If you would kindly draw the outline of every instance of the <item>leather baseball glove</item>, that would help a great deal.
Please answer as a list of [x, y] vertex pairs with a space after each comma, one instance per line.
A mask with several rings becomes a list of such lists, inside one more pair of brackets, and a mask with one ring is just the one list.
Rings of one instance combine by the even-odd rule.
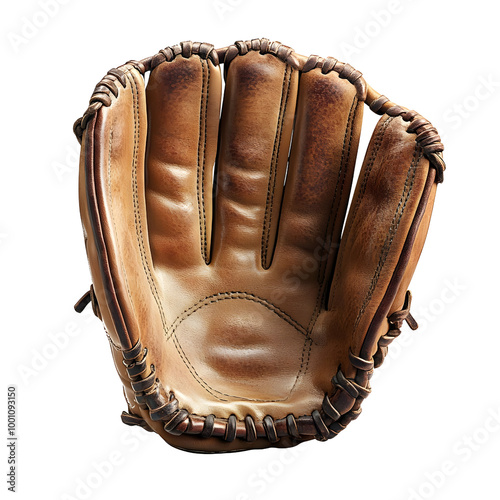
[[[368, 86], [359, 71], [331, 57], [301, 56], [285, 45], [265, 39], [256, 39], [217, 49], [206, 43], [183, 42], [140, 61], [132, 61], [109, 71], [96, 87], [84, 116], [75, 122], [74, 131], [81, 144], [79, 183], [80, 210], [93, 285], [74, 307], [80, 312], [90, 301], [97, 316], [103, 321], [128, 405], [121, 420], [156, 432], [171, 445], [186, 450], [208, 452], [291, 446], [311, 439], [328, 440], [359, 415], [363, 399], [369, 395], [372, 370], [383, 362], [389, 343], [398, 335], [405, 320], [413, 330], [417, 326], [410, 313], [411, 296], [407, 289], [424, 244], [436, 190], [443, 177], [442, 145], [436, 129], [416, 112], [397, 105]], [[347, 212], [365, 104], [381, 117], [371, 138]]]

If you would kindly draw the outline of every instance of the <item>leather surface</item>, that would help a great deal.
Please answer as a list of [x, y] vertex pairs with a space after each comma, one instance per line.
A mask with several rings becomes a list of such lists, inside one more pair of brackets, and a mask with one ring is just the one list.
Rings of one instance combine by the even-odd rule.
[[[303, 72], [273, 54], [251, 50], [232, 59], [226, 67], [224, 97], [220, 66], [199, 54], [177, 55], [153, 68], [146, 88], [140, 71], [131, 63], [120, 68], [126, 81], [90, 121], [83, 135], [80, 174], [80, 207], [93, 285], [130, 410], [176, 447], [201, 451], [220, 451], [269, 446], [269, 441], [260, 438], [251, 443], [168, 433], [161, 422], [152, 422], [146, 405], [135, 402], [136, 394], [123, 364], [123, 352], [140, 342], [148, 348], [148, 363], [154, 364], [155, 377], [166, 395], [173, 392], [181, 407], [191, 414], [227, 419], [236, 417], [238, 428], [248, 415], [258, 421], [310, 414], [321, 407], [325, 394], [336, 398], [331, 380], [340, 368], [347, 378], [357, 376], [348, 352], [376, 354], [378, 339], [388, 331], [387, 317], [404, 306], [405, 294], [425, 240], [435, 194], [434, 171], [403, 117], [383, 115], [374, 131], [347, 211], [361, 128], [364, 102], [358, 88], [335, 71], [323, 72], [320, 67]], [[285, 438], [274, 446], [289, 446], [299, 442]], [[400, 261], [402, 253], [408, 254], [403, 266]], [[372, 332], [367, 346], [367, 330]]]

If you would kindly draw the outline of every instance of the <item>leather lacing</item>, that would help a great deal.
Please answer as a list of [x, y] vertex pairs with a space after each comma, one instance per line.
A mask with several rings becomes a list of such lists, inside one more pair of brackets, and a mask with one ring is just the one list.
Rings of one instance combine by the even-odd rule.
[[301, 71], [304, 73], [308, 72], [316, 68], [320, 68], [323, 74], [327, 74], [333, 71], [337, 72], [341, 79], [347, 79], [356, 89], [358, 101], [364, 101], [366, 98], [367, 86], [361, 72], [355, 69], [350, 65], [337, 60], [336, 58], [330, 57], [325, 58], [315, 55], [310, 55], [306, 61]]
[[[277, 420], [268, 415], [260, 422], [256, 422], [249, 414], [240, 423], [235, 415], [230, 415], [227, 419], [217, 418], [212, 414], [205, 417], [190, 414], [187, 410], [181, 409], [173, 391], [166, 395], [156, 374], [156, 367], [148, 362], [148, 348], [143, 348], [140, 341], [130, 350], [122, 351], [124, 364], [138, 405], [142, 410], [148, 411], [152, 422], [162, 422], [165, 430], [173, 435], [188, 434], [198, 434], [206, 439], [215, 436], [230, 442], [238, 437], [251, 442], [259, 438], [266, 438], [272, 443], [276, 443], [284, 435], [296, 440], [313, 436], [319, 440], [331, 439], [344, 429], [348, 423], [357, 418], [361, 412], [360, 404], [371, 392], [369, 381], [374, 368], [380, 367], [388, 352], [388, 347], [401, 333], [402, 324], [405, 320], [413, 331], [419, 326], [410, 313], [411, 293], [407, 291], [402, 309], [394, 312], [388, 318], [389, 328], [387, 333], [379, 339], [376, 353], [370, 361], [355, 355], [349, 350], [349, 359], [355, 370], [368, 373], [366, 386], [361, 385], [353, 378], [347, 378], [340, 367], [330, 381], [332, 385], [337, 391], [331, 395], [325, 394], [320, 411], [315, 409], [310, 416], [296, 417], [292, 414]], [[94, 314], [102, 320], [93, 285], [75, 305], [76, 312], [81, 312], [91, 302]], [[132, 413], [122, 412], [122, 421], [128, 425], [138, 425], [147, 430], [152, 430], [143, 418]]]
[[[414, 110], [408, 110], [391, 102], [386, 96], [382, 95], [375, 100], [369, 106], [372, 111], [381, 115], [386, 114], [391, 117], [401, 117], [404, 121], [410, 123], [407, 128], [407, 132], [416, 134], [416, 141], [422, 148], [424, 153], [436, 171], [436, 182], [442, 183], [445, 169], [445, 164], [442, 155], [444, 148], [437, 130], [429, 121]], [[390, 107], [386, 108], [387, 103]]]
[[374, 367], [377, 368], [382, 364], [388, 352], [388, 347], [401, 333], [402, 324], [406, 321], [408, 325], [412, 330], [416, 330], [418, 328], [418, 324], [410, 313], [411, 299], [411, 294], [408, 290], [405, 297], [405, 301], [402, 309], [391, 314], [388, 319], [389, 323], [389, 331], [379, 339], [377, 351], [373, 357], [374, 361]]
[[97, 299], [95, 295], [94, 288], [91, 283], [89, 290], [78, 300], [74, 306], [75, 311], [79, 313], [83, 312], [83, 311], [90, 302], [92, 305], [92, 310], [95, 316], [102, 320], [102, 318]]
[[119, 83], [125, 89], [127, 84], [126, 72], [120, 68], [112, 68], [107, 73], [96, 86], [90, 99], [89, 105], [83, 116], [75, 121], [73, 128], [75, 135], [80, 143], [81, 143], [84, 130], [89, 122], [103, 106], [108, 107], [112, 104], [112, 95], [117, 98], [119, 93], [117, 84]]
[[[153, 56], [138, 61], [132, 60], [120, 67], [111, 69], [96, 86], [90, 100], [89, 105], [83, 116], [75, 121], [73, 129], [77, 139], [81, 143], [84, 130], [89, 122], [103, 106], [108, 107], [118, 95], [118, 83], [125, 89], [127, 84], [126, 73], [135, 67], [142, 75], [164, 62], [171, 62], [179, 56], [186, 58], [196, 55], [202, 58], [211, 60], [214, 65], [224, 64], [224, 69], [226, 73], [230, 63], [236, 56], [243, 56], [251, 51], [257, 51], [262, 54], [271, 54], [304, 74], [318, 67], [324, 75], [334, 70], [340, 78], [348, 80], [356, 89], [358, 100], [366, 101], [368, 87], [361, 73], [348, 64], [331, 57], [324, 58], [316, 55], [311, 55], [307, 59], [295, 53], [292, 48], [281, 43], [264, 38], [259, 38], [246, 41], [238, 41], [227, 47], [216, 50], [212, 44], [187, 41], [161, 50]], [[442, 182], [445, 165], [442, 155], [444, 147], [437, 131], [428, 120], [415, 112], [394, 104], [386, 96], [380, 95], [369, 103], [370, 110], [378, 114], [387, 114], [392, 117], [399, 116], [408, 123], [407, 133], [416, 133], [416, 141], [423, 149], [424, 153], [436, 171], [436, 182]]]
[[[262, 437], [275, 444], [283, 437], [299, 440], [312, 437], [322, 441], [333, 438], [361, 413], [361, 403], [371, 392], [369, 381], [374, 369], [381, 365], [388, 351], [388, 345], [400, 335], [402, 323], [406, 321], [413, 330], [418, 327], [410, 313], [411, 295], [408, 291], [402, 309], [393, 313], [388, 317], [389, 331], [379, 339], [377, 351], [371, 360], [364, 359], [349, 352], [349, 359], [355, 370], [368, 373], [366, 386], [361, 385], [353, 378], [346, 377], [340, 367], [330, 381], [334, 389], [332, 396], [326, 393], [320, 410], [314, 410], [311, 414], [297, 417], [291, 414], [280, 420], [268, 415], [258, 422], [249, 414], [240, 422], [234, 414], [226, 418], [219, 418], [212, 414], [205, 416], [191, 414], [185, 409], [180, 408], [179, 403], [172, 391], [167, 396], [160, 382], [156, 375], [156, 367], [148, 362], [148, 348], [143, 348], [140, 341], [131, 349], [123, 352], [123, 361], [135, 395], [135, 399], [141, 409], [148, 411], [152, 422], [162, 422], [165, 430], [173, 435], [190, 434], [205, 438], [216, 437], [232, 443], [237, 437], [250, 442]], [[139, 425], [149, 430], [147, 423], [140, 416], [130, 413], [122, 412], [122, 421], [128, 425]]]

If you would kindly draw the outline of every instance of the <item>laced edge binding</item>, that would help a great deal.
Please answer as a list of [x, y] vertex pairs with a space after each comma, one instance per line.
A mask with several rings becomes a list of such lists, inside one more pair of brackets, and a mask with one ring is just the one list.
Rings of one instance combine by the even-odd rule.
[[[165, 431], [176, 436], [183, 434], [194, 435], [204, 438], [218, 437], [227, 442], [232, 442], [237, 438], [251, 442], [263, 437], [272, 443], [278, 442], [283, 437], [287, 437], [296, 442], [313, 437], [318, 440], [323, 441], [333, 438], [361, 414], [361, 403], [371, 393], [370, 380], [374, 369], [382, 364], [388, 352], [388, 347], [401, 333], [401, 326], [405, 320], [413, 331], [418, 327], [410, 313], [411, 293], [407, 291], [402, 309], [393, 313], [388, 317], [389, 331], [379, 339], [376, 352], [372, 359], [367, 360], [355, 355], [349, 350], [349, 358], [352, 365], [357, 371], [353, 378], [347, 378], [339, 367], [331, 382], [333, 389], [332, 395], [325, 394], [321, 408], [315, 410], [309, 415], [296, 416], [291, 413], [280, 419], [275, 419], [269, 415], [265, 416], [262, 421], [257, 421], [249, 414], [242, 420], [238, 420], [235, 414], [225, 418], [219, 418], [212, 414], [205, 416], [193, 414], [181, 408], [173, 390], [167, 394], [156, 374], [156, 366], [148, 362], [148, 348], [143, 346], [140, 340], [130, 350], [122, 350], [123, 361], [134, 395], [135, 400], [141, 409], [148, 412], [152, 422], [162, 422]], [[153, 431], [147, 422], [139, 415], [124, 411], [121, 416], [123, 423], [142, 427], [146, 430]], [[82, 311], [88, 303], [92, 302], [94, 313], [99, 310], [95, 296], [88, 291], [78, 302], [75, 308], [78, 312]], [[366, 374], [366, 385], [361, 385], [356, 381], [362, 373]]]
[[243, 56], [251, 51], [257, 51], [262, 54], [271, 54], [303, 73], [319, 68], [324, 75], [335, 71], [340, 78], [347, 79], [356, 89], [358, 99], [367, 103], [372, 111], [380, 115], [387, 114], [392, 117], [401, 117], [408, 125], [407, 132], [417, 134], [415, 139], [436, 171], [436, 182], [442, 183], [445, 164], [442, 155], [444, 147], [437, 131], [430, 122], [415, 111], [409, 110], [390, 101], [387, 97], [376, 92], [367, 84], [361, 73], [350, 65], [331, 57], [324, 58], [316, 55], [306, 57], [296, 53], [292, 48], [281, 43], [264, 38], [258, 38], [239, 42], [216, 50], [212, 44], [187, 41], [162, 49], [155, 55], [138, 61], [132, 60], [120, 67], [111, 69], [96, 86], [92, 94], [88, 107], [83, 116], [75, 121], [73, 130], [79, 142], [81, 143], [84, 130], [92, 117], [104, 106], [110, 106], [114, 98], [118, 97], [118, 82], [124, 89], [126, 85], [126, 73], [134, 68], [144, 76], [147, 71], [151, 71], [163, 62], [170, 62], [179, 56], [186, 58], [196, 55], [209, 60], [215, 65], [223, 64], [226, 73], [232, 59], [238, 56]]

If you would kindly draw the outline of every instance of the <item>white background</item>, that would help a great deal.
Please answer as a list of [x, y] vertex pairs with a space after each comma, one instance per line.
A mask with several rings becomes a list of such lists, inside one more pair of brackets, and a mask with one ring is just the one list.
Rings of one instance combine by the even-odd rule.
[[[18, 386], [18, 499], [186, 498], [239, 499], [325, 498], [391, 500], [499, 498], [500, 426], [498, 293], [499, 113], [500, 85], [498, 16], [491, 1], [462, 2], [421, 0], [334, 2], [259, 2], [247, 0], [167, 1], [50, 1], [49, 15], [43, 15], [42, 1], [2, 2], [2, 117], [1, 122], [2, 152], [0, 226], [2, 375], [1, 400], [6, 401], [7, 384]], [[125, 405], [102, 325], [89, 313], [78, 316], [72, 306], [90, 283], [77, 204], [77, 142], [72, 133], [73, 121], [84, 112], [93, 88], [107, 70], [131, 59], [140, 59], [183, 40], [208, 41], [217, 46], [261, 36], [281, 41], [301, 53], [337, 56], [362, 71], [369, 84], [396, 102], [419, 111], [442, 132], [448, 169], [438, 195], [427, 243], [412, 284], [414, 314], [422, 326], [415, 333], [406, 328], [373, 380], [373, 394], [363, 403], [363, 415], [338, 437], [326, 443], [309, 442], [290, 451], [270, 450], [206, 456], [177, 451], [155, 435], [124, 426], [119, 419]], [[7, 497], [7, 447], [1, 445], [1, 498]], [[374, 121], [367, 109], [362, 147], [366, 145]], [[1, 403], [1, 436], [6, 435], [6, 403]]]

